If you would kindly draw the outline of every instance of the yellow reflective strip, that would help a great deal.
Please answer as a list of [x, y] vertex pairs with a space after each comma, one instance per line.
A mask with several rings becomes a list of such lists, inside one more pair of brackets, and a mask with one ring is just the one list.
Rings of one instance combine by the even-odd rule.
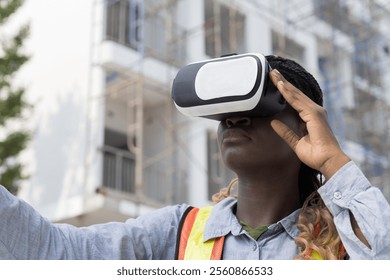
[[213, 206], [208, 206], [200, 208], [197, 215], [191, 231], [190, 235], [188, 239], [187, 246], [185, 251], [184, 260], [209, 260], [212, 252], [215, 240], [213, 239], [203, 242], [204, 229], [206, 222], [210, 215]]

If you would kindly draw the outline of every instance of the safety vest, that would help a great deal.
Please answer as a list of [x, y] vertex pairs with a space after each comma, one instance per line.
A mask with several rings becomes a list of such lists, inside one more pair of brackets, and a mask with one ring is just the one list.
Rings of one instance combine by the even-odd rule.
[[[224, 236], [219, 237], [205, 241], [203, 241], [204, 229], [212, 210], [212, 206], [199, 208], [189, 207], [183, 215], [179, 225], [177, 239], [176, 254], [175, 258], [179, 260], [222, 260], [222, 255], [224, 243]], [[306, 254], [305, 258], [310, 259], [323, 260], [322, 256], [315, 251], [309, 250]], [[340, 241], [339, 255], [340, 259], [344, 259], [345, 251], [344, 247]], [[314, 236], [318, 235], [320, 231], [320, 224], [317, 224], [314, 231]]]

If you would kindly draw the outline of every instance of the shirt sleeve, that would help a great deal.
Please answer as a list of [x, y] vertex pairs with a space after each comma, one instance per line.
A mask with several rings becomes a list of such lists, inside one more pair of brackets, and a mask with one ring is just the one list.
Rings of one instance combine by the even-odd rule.
[[182, 214], [188, 206], [184, 205], [168, 206], [134, 219], [130, 219], [124, 223], [115, 222], [79, 228], [71, 225], [51, 223], [25, 202], [13, 196], [4, 188], [0, 185], [0, 259], [173, 259], [175, 253], [177, 229]]
[[[354, 162], [349, 162], [330, 178], [328, 182], [319, 189], [319, 193], [333, 216], [336, 227], [350, 259], [390, 259], [390, 207], [388, 202], [381, 191], [377, 188], [373, 187]], [[371, 247], [371, 249], [361, 242], [355, 234], [352, 228], [350, 218], [350, 212], [353, 214], [361, 230]]]

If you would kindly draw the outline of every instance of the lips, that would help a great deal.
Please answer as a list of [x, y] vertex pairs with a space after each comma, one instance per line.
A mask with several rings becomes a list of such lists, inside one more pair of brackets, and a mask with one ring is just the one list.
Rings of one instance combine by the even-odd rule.
[[240, 142], [247, 141], [251, 139], [245, 130], [244, 130], [240, 128], [226, 128], [222, 133], [222, 143], [227, 142]]

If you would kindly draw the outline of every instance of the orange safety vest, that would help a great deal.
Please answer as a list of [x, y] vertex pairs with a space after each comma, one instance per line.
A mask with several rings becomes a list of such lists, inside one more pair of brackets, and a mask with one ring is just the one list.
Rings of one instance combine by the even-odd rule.
[[[208, 206], [200, 208], [189, 207], [184, 213], [179, 225], [177, 239], [176, 252], [175, 259], [180, 260], [221, 260], [223, 251], [224, 241], [225, 236], [218, 237], [204, 242], [203, 239], [204, 228], [212, 210], [212, 206]], [[323, 260], [322, 256], [315, 251], [310, 250], [306, 255], [306, 259], [312, 259]], [[345, 250], [343, 245], [340, 241], [339, 255], [342, 260], [345, 254]], [[320, 224], [317, 224], [314, 233], [316, 237], [320, 231]]]
[[214, 260], [219, 260], [222, 258], [222, 254], [224, 242], [224, 236], [213, 239], [203, 242], [203, 235], [206, 222], [210, 215], [211, 214], [212, 206], [199, 208], [189, 207], [184, 214], [179, 225], [177, 239], [176, 256], [175, 258], [179, 260], [205, 260], [209, 259]]

